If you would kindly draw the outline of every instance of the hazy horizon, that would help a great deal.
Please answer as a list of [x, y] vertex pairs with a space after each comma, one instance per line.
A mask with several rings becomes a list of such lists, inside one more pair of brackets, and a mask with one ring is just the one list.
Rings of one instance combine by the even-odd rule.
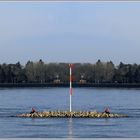
[[140, 2], [0, 2], [0, 63], [15, 63], [19, 61], [24, 64], [29, 60], [33, 61], [37, 61], [41, 59], [46, 63], [54, 62], [77, 63], [96, 63], [99, 58], [102, 62], [111, 61], [117, 66], [120, 62], [133, 64], [134, 63], [140, 64], [140, 54], [139, 56], [140, 48], [140, 38], [139, 40], [140, 32], [140, 21], [139, 17], [140, 13]]

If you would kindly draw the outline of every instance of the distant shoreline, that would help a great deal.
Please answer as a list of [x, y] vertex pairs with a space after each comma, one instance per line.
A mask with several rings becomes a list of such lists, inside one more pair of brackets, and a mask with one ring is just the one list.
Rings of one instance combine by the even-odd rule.
[[[105, 88], [140, 88], [140, 83], [122, 83], [124, 84], [120, 83], [88, 83], [84, 84], [78, 83], [73, 83], [72, 86], [75, 87], [90, 87]], [[58, 84], [50, 83], [0, 83], [0, 88], [11, 88], [18, 87], [16, 88], [21, 87], [69, 87], [69, 83], [56, 83]]]

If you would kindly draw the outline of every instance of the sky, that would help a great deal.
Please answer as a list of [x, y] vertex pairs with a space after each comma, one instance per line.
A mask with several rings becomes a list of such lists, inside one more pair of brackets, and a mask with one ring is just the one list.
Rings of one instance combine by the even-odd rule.
[[81, 63], [95, 63], [99, 59], [104, 62], [112, 60], [114, 64], [119, 64], [120, 62], [129, 63], [136, 63], [140, 64], [140, 2], [0, 2], [0, 64], [5, 63], [15, 63], [19, 61], [24, 65], [28, 60], [37, 61], [41, 59], [46, 63], [54, 62]]

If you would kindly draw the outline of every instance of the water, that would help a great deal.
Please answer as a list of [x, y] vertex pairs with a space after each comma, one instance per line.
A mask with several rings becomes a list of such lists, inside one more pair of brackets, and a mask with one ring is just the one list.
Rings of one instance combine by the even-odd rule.
[[27, 118], [22, 118], [10, 117], [18, 114], [28, 112], [30, 113], [31, 107], [36, 107], [37, 111], [52, 110], [69, 110], [69, 88], [23, 88], [15, 89], [17, 88], [8, 89], [0, 89], [0, 137], [3, 138], [13, 137], [14, 138], [18, 137], [19, 138], [55, 138], [109, 138], [140, 137], [140, 129], [139, 131], [140, 123], [140, 89], [119, 89], [97, 88], [74, 88], [72, 98], [72, 109], [76, 111], [82, 110], [83, 111], [92, 111], [96, 110], [103, 113], [105, 107], [108, 106], [111, 112], [119, 113], [128, 115], [131, 117], [125, 118], [92, 119], [86, 118], [49, 118], [45, 119], [37, 118], [39, 119]]

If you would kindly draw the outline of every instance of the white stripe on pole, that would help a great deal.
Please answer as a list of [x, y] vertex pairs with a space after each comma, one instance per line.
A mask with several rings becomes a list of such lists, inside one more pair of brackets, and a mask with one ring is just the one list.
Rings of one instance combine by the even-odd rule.
[[71, 100], [71, 94], [70, 97], [70, 113], [72, 111]]

